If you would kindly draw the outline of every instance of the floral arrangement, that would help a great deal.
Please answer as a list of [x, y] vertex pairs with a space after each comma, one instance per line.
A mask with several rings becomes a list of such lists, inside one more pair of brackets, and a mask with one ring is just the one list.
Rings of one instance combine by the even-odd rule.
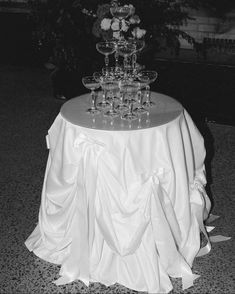
[[111, 15], [110, 8], [117, 3], [113, 4], [112, 2], [109, 4], [107, 3], [99, 5], [97, 9], [96, 14], [94, 14], [86, 9], [82, 11], [86, 14], [91, 15], [96, 19], [94, 23], [92, 28], [92, 32], [95, 37], [105, 39], [103, 40], [115, 39], [119, 39], [123, 37], [126, 38], [130, 37], [140, 39], [144, 37], [146, 33], [145, 29], [141, 27], [141, 20], [139, 16], [135, 12], [135, 7], [131, 4], [126, 4], [122, 6], [129, 7], [130, 11], [129, 16], [125, 19], [120, 20], [116, 18]]
[[[89, 66], [94, 66], [97, 62], [94, 58], [96, 50], [95, 45], [98, 39], [108, 40], [114, 38], [119, 39], [120, 35], [128, 40], [129, 37], [144, 38], [146, 45], [142, 55], [145, 64], [152, 61], [152, 58], [156, 52], [170, 48], [179, 48], [179, 38], [182, 38], [193, 44], [194, 39], [185, 32], [180, 29], [181, 25], [185, 24], [189, 18], [188, 8], [197, 9], [199, 5], [203, 5], [206, 3], [211, 3], [216, 0], [106, 0], [27, 0], [30, 12], [29, 18], [32, 22], [33, 32], [33, 40], [35, 52], [42, 63], [51, 61], [59, 68], [65, 68], [66, 71], [72, 69], [83, 73]], [[113, 5], [126, 6], [130, 7], [131, 12], [127, 18], [121, 22], [121, 27], [117, 20], [111, 14], [110, 9]]]
[[[57, 71], [75, 72], [75, 83], [77, 87], [78, 75], [96, 67], [99, 61], [96, 54], [96, 48], [97, 38], [106, 40], [123, 37], [127, 39], [131, 37], [142, 39], [143, 37], [146, 45], [140, 57], [146, 65], [152, 63], [153, 57], [157, 52], [169, 48], [176, 50], [179, 46], [179, 38], [182, 38], [193, 44], [195, 40], [185, 32], [180, 29], [181, 25], [185, 24], [190, 17], [188, 11], [189, 8], [198, 9], [199, 6], [204, 6], [209, 2], [211, 6], [221, 0], [109, 0], [27, 0], [27, 4], [30, 12], [29, 17], [32, 23], [33, 30], [32, 35], [32, 43], [38, 62], [45, 64], [49, 62], [56, 66]], [[114, 5], [126, 6], [130, 7], [131, 12], [127, 18], [121, 22], [121, 27], [117, 20], [111, 15], [110, 8]], [[232, 0], [223, 0], [227, 2]]]

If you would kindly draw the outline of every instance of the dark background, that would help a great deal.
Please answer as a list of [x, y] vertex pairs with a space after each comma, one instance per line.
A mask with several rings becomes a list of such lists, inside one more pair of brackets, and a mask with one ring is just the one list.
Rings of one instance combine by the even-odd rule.
[[[227, 63], [223, 63], [219, 55], [214, 54], [212, 58], [209, 51], [206, 58], [195, 58], [196, 54], [193, 50], [188, 50], [186, 54], [191, 54], [193, 58], [184, 59], [183, 50], [179, 56], [171, 56], [171, 58], [160, 58], [156, 57], [148, 66], [149, 69], [154, 69], [158, 71], [159, 77], [157, 81], [152, 87], [152, 89], [169, 95], [179, 100], [190, 113], [195, 121], [208, 121], [231, 125], [235, 125], [234, 105], [235, 81], [235, 66], [233, 62]], [[26, 12], [20, 13], [9, 11], [0, 11], [0, 34], [1, 38], [0, 55], [0, 65], [18, 65], [30, 67], [43, 67], [42, 52], [38, 51], [37, 44], [34, 44], [32, 36], [32, 24]], [[78, 77], [62, 77], [65, 89], [67, 87], [67, 99], [80, 94], [85, 91], [84, 90]], [[232, 52], [229, 61], [235, 60], [235, 52]]]

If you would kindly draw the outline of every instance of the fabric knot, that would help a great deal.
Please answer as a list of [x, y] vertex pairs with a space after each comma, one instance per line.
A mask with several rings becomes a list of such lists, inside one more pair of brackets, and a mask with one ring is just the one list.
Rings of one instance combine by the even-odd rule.
[[200, 190], [198, 191], [204, 194], [205, 192], [206, 194], [205, 190], [204, 185], [198, 177], [197, 176], [194, 180], [194, 181], [190, 186], [193, 191], [193, 189]]
[[100, 154], [103, 150], [105, 146], [105, 144], [97, 140], [93, 139], [89, 137], [85, 134], [81, 132], [74, 142], [74, 148], [85, 148], [85, 149], [89, 147], [93, 147], [93, 149], [96, 153]]
[[163, 167], [160, 167], [160, 168], [152, 170], [152, 171], [145, 173], [144, 172], [141, 176], [142, 180], [143, 183], [149, 181], [147, 180], [151, 180], [155, 182], [155, 183], [159, 183], [159, 177], [161, 177], [164, 173], [165, 172]]

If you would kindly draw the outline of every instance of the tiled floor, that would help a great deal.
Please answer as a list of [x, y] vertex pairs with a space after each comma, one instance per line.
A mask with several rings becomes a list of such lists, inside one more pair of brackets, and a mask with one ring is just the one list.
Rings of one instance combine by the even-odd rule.
[[[24, 294], [93, 293], [137, 293], [117, 284], [107, 288], [100, 284], [91, 284], [89, 289], [81, 282], [77, 281], [65, 286], [56, 287], [52, 282], [58, 277], [59, 267], [40, 260], [26, 249], [24, 242], [36, 225], [40, 200], [40, 195], [47, 156], [47, 151], [45, 141], [45, 136], [49, 127], [56, 116], [63, 102], [53, 99], [48, 72], [43, 69], [35, 69], [5, 66], [0, 68], [0, 93], [1, 97], [0, 102], [1, 133], [0, 152], [1, 167], [0, 172], [0, 278], [0, 294]], [[234, 237], [234, 228], [235, 224], [234, 213], [235, 173], [235, 126], [208, 123], [200, 125], [208, 152], [207, 160], [208, 188], [214, 204], [213, 213], [220, 215], [220, 219], [216, 220], [214, 224], [217, 228], [210, 234], [221, 234]], [[208, 255], [196, 259], [193, 266], [193, 271], [201, 275], [192, 288], [182, 291], [180, 280], [173, 280], [174, 288], [173, 294], [181, 293], [188, 294], [235, 294], [234, 271], [234, 238], [226, 242], [213, 244], [212, 251]]]

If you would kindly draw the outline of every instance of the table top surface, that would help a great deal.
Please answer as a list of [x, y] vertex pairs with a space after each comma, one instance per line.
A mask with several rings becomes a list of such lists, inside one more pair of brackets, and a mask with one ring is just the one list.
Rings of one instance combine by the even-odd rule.
[[[91, 115], [85, 111], [90, 107], [90, 94], [85, 94], [78, 97], [72, 99], [63, 104], [60, 112], [63, 118], [75, 125], [87, 128], [95, 129], [99, 130], [118, 131], [146, 129], [163, 125], [175, 119], [182, 113], [183, 109], [182, 105], [174, 99], [166, 95], [154, 92], [151, 92], [151, 100], [156, 104], [149, 109], [149, 114], [145, 114], [141, 115], [138, 119], [130, 122], [122, 119], [119, 117], [112, 119], [105, 117], [102, 113], [97, 115]], [[102, 98], [98, 98], [98, 102], [99, 100]]]

